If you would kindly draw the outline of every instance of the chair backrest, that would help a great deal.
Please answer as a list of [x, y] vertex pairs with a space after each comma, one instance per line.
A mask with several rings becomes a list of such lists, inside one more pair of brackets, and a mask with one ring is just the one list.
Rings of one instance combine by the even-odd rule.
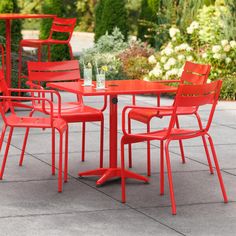
[[28, 77], [29, 81], [34, 82], [38, 83], [36, 84], [41, 84], [41, 82], [70, 81], [76, 81], [80, 80], [80, 75], [79, 62], [76, 60], [68, 60], [70, 61], [50, 62], [32, 62], [30, 61], [27, 63], [28, 67]]
[[181, 83], [194, 84], [202, 84], [206, 83], [210, 72], [211, 66], [209, 65], [195, 63], [187, 61], [186, 61], [181, 77]]
[[192, 106], [200, 107], [206, 105], [211, 105], [210, 111], [208, 117], [205, 127], [202, 128], [207, 131], [208, 131], [210, 127], [214, 113], [218, 100], [220, 93], [222, 82], [223, 81], [219, 80], [208, 84], [194, 85], [192, 85], [180, 84], [175, 98], [174, 107], [174, 111], [171, 120], [171, 127], [174, 127], [176, 116], [176, 111], [178, 107], [194, 107]]
[[65, 41], [64, 39], [60, 41], [62, 41], [69, 42], [72, 36], [72, 34], [76, 24], [76, 18], [61, 18], [55, 17], [53, 20], [52, 25], [50, 31], [49, 39], [53, 39], [54, 32], [55, 33], [59, 33], [67, 35], [68, 38]]

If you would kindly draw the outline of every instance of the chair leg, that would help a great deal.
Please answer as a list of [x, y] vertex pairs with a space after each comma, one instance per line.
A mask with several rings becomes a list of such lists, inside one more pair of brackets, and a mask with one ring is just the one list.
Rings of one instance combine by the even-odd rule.
[[103, 168], [103, 153], [104, 139], [104, 122], [103, 118], [101, 122], [100, 133], [100, 168]]
[[160, 141], [160, 195], [164, 195], [164, 147], [163, 142], [165, 141]]
[[70, 59], [73, 60], [74, 59], [71, 45], [70, 44], [69, 42], [68, 47], [69, 47]]
[[[205, 136], [202, 136], [202, 139], [205, 151], [207, 158], [209, 169], [211, 174], [215, 174], [214, 173], [211, 161], [210, 155], [208, 149], [206, 140]], [[200, 129], [202, 129], [202, 123], [200, 118], [198, 114], [199, 113], [195, 113], [196, 119], [197, 117], [198, 124]]]
[[[21, 83], [22, 69], [22, 51], [23, 49], [21, 45], [19, 45], [19, 49], [18, 54], [19, 55], [18, 58], [18, 89], [22, 88], [21, 87]], [[18, 94], [20, 97], [20, 92]]]
[[58, 171], [58, 192], [62, 192], [62, 163], [63, 155], [62, 157], [63, 149], [63, 131], [62, 133], [60, 132], [59, 131], [60, 136], [59, 145], [59, 156]]
[[51, 169], [52, 175], [55, 175], [55, 129], [52, 129], [52, 142], [51, 140], [52, 144], [52, 165]]
[[[130, 142], [128, 145], [128, 152], [129, 164], [129, 168], [132, 168], [132, 145]], [[128, 133], [131, 133], [131, 120], [128, 116]]]
[[82, 122], [82, 154], [81, 161], [84, 162], [85, 160], [85, 135], [86, 123], [84, 122]]
[[176, 206], [174, 192], [173, 183], [171, 167], [170, 159], [169, 154], [169, 144], [170, 140], [168, 140], [165, 144], [165, 150], [166, 162], [168, 177], [169, 184], [170, 194], [172, 209], [172, 214], [175, 215], [176, 213]]
[[[29, 131], [29, 128], [26, 128], [26, 131], [23, 143], [21, 155], [19, 163], [19, 166], [22, 166], [25, 152], [26, 145], [27, 143]], [[33, 116], [34, 112], [34, 110], [32, 110], [29, 115], [31, 117]]]
[[224, 184], [223, 180], [219, 166], [217, 157], [213, 142], [213, 141], [210, 135], [208, 135], [208, 138], [210, 145], [213, 157], [216, 169], [219, 181], [222, 193], [224, 200], [225, 204], [226, 202], [227, 204], [228, 200]]
[[29, 128], [26, 128], [26, 130], [25, 134], [22, 148], [21, 155], [19, 163], [19, 166], [22, 166], [25, 152], [25, 150], [28, 138], [29, 130]]
[[124, 152], [124, 143], [122, 139], [121, 141], [121, 185], [122, 199], [122, 203], [125, 203], [126, 201], [126, 191], [125, 176], [125, 167]]
[[11, 127], [9, 133], [6, 147], [3, 159], [1, 168], [0, 179], [2, 179], [4, 173], [6, 162], [8, 155], [10, 145], [13, 132], [13, 129], [15, 128]]
[[67, 182], [68, 178], [68, 134], [69, 130], [68, 132], [68, 126], [65, 134], [65, 153], [64, 168], [64, 182]]
[[[151, 176], [151, 167], [150, 152], [150, 141], [147, 141], [147, 175], [150, 176]], [[150, 122], [148, 122], [147, 125], [147, 133], [151, 132], [150, 131]]]
[[4, 124], [2, 130], [0, 140], [0, 152], [1, 150], [4, 139], [7, 126], [8, 125]]
[[[185, 163], [185, 158], [183, 144], [182, 140], [179, 140], [179, 145], [182, 159], [182, 163]], [[179, 129], [180, 128], [179, 123], [178, 116], [176, 116], [176, 127]]]

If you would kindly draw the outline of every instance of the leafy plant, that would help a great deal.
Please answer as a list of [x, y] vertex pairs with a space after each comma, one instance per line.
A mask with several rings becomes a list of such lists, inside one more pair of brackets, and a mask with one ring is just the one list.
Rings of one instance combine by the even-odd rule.
[[[18, 52], [19, 42], [22, 38], [21, 31], [22, 25], [22, 21], [20, 20], [13, 20], [11, 24], [11, 50], [14, 52]], [[18, 6], [17, 0], [11, 0], [13, 1], [5, 0], [1, 0], [0, 3], [0, 13], [19, 13], [20, 10]], [[5, 36], [6, 29], [5, 26], [5, 21], [0, 20], [0, 34]], [[5, 43], [5, 39], [1, 42]]]
[[[80, 61], [82, 61], [86, 64], [91, 62], [94, 66], [96, 63], [98, 67], [104, 66], [105, 64], [108, 68], [108, 71], [106, 73], [106, 78], [109, 79], [123, 79], [124, 77], [121, 66], [121, 61], [115, 56], [118, 54], [123, 50], [128, 47], [128, 44], [124, 41], [124, 37], [118, 28], [115, 28], [112, 33], [112, 34], [109, 35], [108, 33], [99, 38], [99, 39], [93, 48], [88, 49], [84, 51], [83, 52], [80, 58]], [[83, 62], [80, 67], [83, 68]]]
[[220, 98], [224, 100], [236, 100], [236, 73], [234, 73], [234, 74], [226, 76], [223, 80], [223, 83], [221, 91]]
[[96, 21], [95, 30], [95, 39], [98, 40], [98, 38], [102, 35], [106, 34], [107, 31], [109, 35], [110, 34], [111, 34], [114, 28], [117, 26], [124, 36], [125, 40], [127, 40], [129, 28], [127, 24], [127, 12], [125, 6], [125, 0], [101, 0], [101, 1], [97, 3], [99, 4], [96, 8], [95, 17]]
[[148, 62], [148, 58], [154, 51], [147, 43], [143, 43], [139, 41], [131, 41], [130, 46], [125, 50], [121, 53], [118, 56], [122, 63], [122, 69], [124, 74], [130, 79], [143, 79], [144, 77], [148, 72], [151, 68], [150, 64]]

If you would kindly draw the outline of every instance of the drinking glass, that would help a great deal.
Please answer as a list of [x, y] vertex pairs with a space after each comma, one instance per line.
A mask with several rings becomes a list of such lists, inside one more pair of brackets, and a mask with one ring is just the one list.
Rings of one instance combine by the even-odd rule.
[[96, 88], [99, 89], [104, 89], [105, 87], [105, 73], [99, 73], [101, 74], [96, 74]]
[[84, 86], [91, 86], [92, 84], [92, 68], [84, 68]]

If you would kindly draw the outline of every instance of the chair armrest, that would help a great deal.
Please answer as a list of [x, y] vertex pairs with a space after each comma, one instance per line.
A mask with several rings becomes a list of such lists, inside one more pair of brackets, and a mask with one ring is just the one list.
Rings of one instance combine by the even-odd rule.
[[[45, 98], [45, 94], [49, 94], [51, 95], [51, 99], [50, 102], [53, 102], [53, 95], [57, 96], [58, 102], [58, 114], [60, 117], [61, 111], [61, 97], [59, 92], [55, 90], [33, 89], [21, 89], [13, 88], [9, 88], [8, 91], [13, 92], [28, 92], [32, 94], [33, 93], [38, 93], [39, 95], [40, 96], [41, 93], [42, 95], [41, 99], [42, 98]], [[39, 98], [41, 97], [39, 97], [31, 96], [33, 99], [33, 97], [35, 98]], [[45, 107], [43, 107], [43, 109], [46, 113]], [[39, 99], [36, 101], [40, 101]], [[14, 96], [9, 96], [12, 97]]]
[[[5, 101], [13, 100], [16, 101], [16, 100], [19, 101], [41, 101], [45, 103], [46, 101], [49, 105], [49, 109], [51, 111], [44, 114], [50, 115], [51, 125], [53, 125], [54, 112], [53, 111], [53, 104], [49, 99], [40, 97], [28, 97], [12, 96], [0, 96], [0, 100], [1, 99]], [[10, 106], [11, 111], [14, 113], [13, 106]], [[60, 117], [60, 115], [59, 113], [57, 117]], [[44, 113], [41, 111], [40, 111], [40, 112]]]
[[126, 135], [130, 135], [126, 130], [126, 111], [129, 109], [147, 109], [151, 110], [150, 109], [154, 110], [158, 112], [159, 111], [172, 111], [175, 109], [172, 107], [157, 107], [137, 106], [129, 105], [131, 106], [125, 106], [122, 111], [122, 132]]
[[27, 85], [32, 89], [39, 89], [43, 90], [44, 88], [40, 85], [34, 83], [30, 81], [27, 81], [26, 84]]

